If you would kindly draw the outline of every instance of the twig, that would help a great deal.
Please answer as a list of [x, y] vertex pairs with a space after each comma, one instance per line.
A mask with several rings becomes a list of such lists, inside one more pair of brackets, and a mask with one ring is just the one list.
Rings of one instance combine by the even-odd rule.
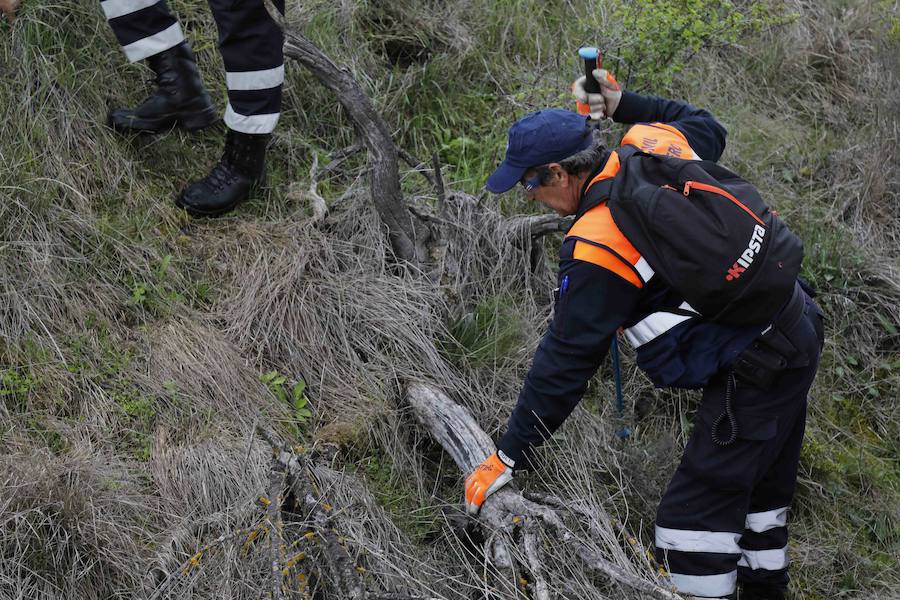
[[339, 150], [332, 154], [332, 159], [328, 164], [319, 171], [318, 178], [321, 179], [345, 162], [345, 161], [365, 148], [364, 144], [358, 142]]
[[440, 207], [441, 207], [441, 214], [446, 214], [446, 195], [445, 188], [441, 173], [441, 166], [439, 157], [437, 152], [434, 152], [432, 156], [432, 168], [434, 179], [434, 186], [436, 190], [437, 199]]
[[194, 567], [198, 566], [203, 556], [219, 546], [226, 542], [242, 536], [246, 536], [250, 539], [255, 538], [255, 534], [260, 530], [261, 524], [256, 525], [236, 531], [221, 535], [214, 540], [206, 544], [186, 561], [185, 561], [181, 567], [174, 572], [167, 575], [166, 579], [158, 585], [148, 600], [158, 600], [171, 586], [178, 577], [187, 576]]
[[285, 475], [284, 466], [277, 458], [278, 454], [275, 448], [273, 448], [272, 468], [270, 474], [268, 492], [268, 501], [266, 513], [266, 518], [269, 528], [270, 558], [272, 581], [272, 600], [278, 600], [282, 597], [283, 577], [282, 571], [283, 555], [283, 533], [282, 510]]
[[524, 547], [525, 553], [534, 582], [534, 598], [537, 600], [550, 600], [550, 595], [548, 585], [546, 579], [543, 575], [543, 553], [536, 523], [529, 521], [525, 524], [524, 543]]
[[284, 466], [288, 483], [294, 494], [302, 503], [304, 513], [308, 515], [312, 526], [316, 534], [323, 543], [322, 551], [336, 584], [340, 590], [339, 598], [362, 599], [366, 596], [361, 578], [349, 555], [336, 534], [326, 510], [326, 505], [317, 496], [310, 481], [308, 470], [294, 454], [282, 450], [278, 457], [279, 462]]
[[433, 187], [437, 187], [435, 181], [428, 166], [423, 162], [418, 160], [407, 151], [405, 149], [398, 147], [397, 149], [399, 155], [412, 169], [426, 178]]

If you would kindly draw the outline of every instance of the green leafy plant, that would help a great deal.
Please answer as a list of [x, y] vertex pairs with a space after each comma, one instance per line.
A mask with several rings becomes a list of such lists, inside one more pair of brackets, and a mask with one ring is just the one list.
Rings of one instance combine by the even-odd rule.
[[276, 369], [260, 375], [260, 379], [276, 397], [282, 402], [290, 405], [293, 409], [293, 416], [296, 421], [300, 423], [306, 423], [312, 415], [309, 405], [309, 399], [305, 393], [306, 387], [305, 381], [301, 378], [291, 385], [285, 376], [280, 374]]
[[614, 14], [623, 23], [629, 42], [621, 47], [619, 53], [626, 66], [625, 73], [619, 73], [620, 77], [634, 78], [626, 83], [631, 87], [646, 85], [652, 87], [668, 86], [672, 83], [674, 76], [684, 68], [693, 56], [703, 48], [736, 43], [743, 36], [766, 27], [790, 22], [796, 17], [774, 2], [758, 1], [736, 4], [728, 0], [634, 0], [618, 4]]

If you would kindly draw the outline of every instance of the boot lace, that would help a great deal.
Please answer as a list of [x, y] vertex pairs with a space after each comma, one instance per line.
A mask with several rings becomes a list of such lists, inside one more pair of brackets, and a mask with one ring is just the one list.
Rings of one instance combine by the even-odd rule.
[[216, 164], [211, 173], [204, 179], [204, 183], [212, 190], [216, 192], [220, 191], [225, 188], [231, 186], [240, 176], [229, 163], [223, 160]]

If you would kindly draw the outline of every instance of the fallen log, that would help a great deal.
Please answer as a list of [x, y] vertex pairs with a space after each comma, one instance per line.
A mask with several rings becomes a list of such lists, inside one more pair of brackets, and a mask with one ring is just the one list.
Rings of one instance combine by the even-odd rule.
[[[489, 550], [486, 554], [500, 573], [509, 574], [517, 570], [518, 565], [513, 564], [514, 557], [521, 557], [531, 575], [532, 597], [542, 600], [555, 597], [556, 593], [549, 583], [550, 575], [544, 571], [545, 552], [540, 542], [540, 533], [545, 532], [574, 552], [587, 572], [595, 573], [628, 590], [659, 600], [682, 600], [681, 596], [663, 586], [669, 584], [664, 580], [653, 581], [645, 579], [610, 561], [581, 541], [563, 518], [572, 513], [561, 508], [566, 505], [564, 501], [551, 495], [524, 497], [511, 482], [486, 500], [477, 519], [479, 525], [491, 532], [486, 537]], [[420, 422], [453, 459], [462, 473], [468, 474], [496, 449], [489, 437], [477, 424], [468, 411], [439, 390], [423, 383], [416, 382], [408, 385], [405, 391], [406, 399]], [[520, 525], [523, 529], [522, 541], [516, 544], [510, 533]], [[603, 597], [598, 589], [595, 597]]]

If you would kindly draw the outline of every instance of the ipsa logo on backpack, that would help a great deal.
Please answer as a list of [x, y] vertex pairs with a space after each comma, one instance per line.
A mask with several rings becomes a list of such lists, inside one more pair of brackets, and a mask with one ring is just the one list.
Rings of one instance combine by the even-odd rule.
[[739, 278], [741, 274], [749, 268], [758, 252], [760, 251], [763, 239], [766, 234], [766, 228], [760, 225], [755, 225], [754, 229], [747, 247], [738, 259], [728, 270], [725, 279], [731, 281]]

